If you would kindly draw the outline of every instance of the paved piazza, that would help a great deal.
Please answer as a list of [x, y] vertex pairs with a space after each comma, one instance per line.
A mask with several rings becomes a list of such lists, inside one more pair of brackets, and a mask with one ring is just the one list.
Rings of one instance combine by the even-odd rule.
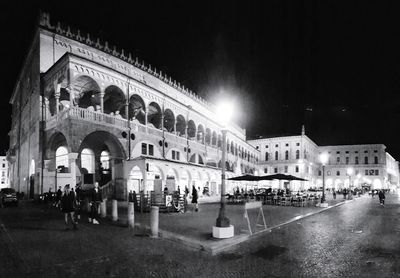
[[84, 277], [400, 277], [400, 239], [400, 197], [396, 194], [388, 194], [385, 208], [380, 208], [378, 199], [366, 196], [300, 220], [254, 237], [231, 250], [216, 256], [211, 256], [200, 251], [193, 251], [175, 243], [162, 239], [152, 239], [141, 235], [139, 231], [133, 231], [104, 220], [100, 226], [81, 222], [78, 231], [64, 230], [62, 215], [58, 212], [43, 205], [21, 202], [21, 206], [5, 208], [0, 210], [1, 231], [0, 236], [0, 277], [69, 277], [77, 275]]

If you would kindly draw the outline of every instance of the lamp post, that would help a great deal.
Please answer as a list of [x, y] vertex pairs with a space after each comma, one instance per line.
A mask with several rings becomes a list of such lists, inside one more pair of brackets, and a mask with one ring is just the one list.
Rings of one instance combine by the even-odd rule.
[[325, 166], [329, 159], [329, 154], [325, 152], [319, 155], [319, 159], [322, 165], [322, 175], [323, 189], [321, 201], [321, 207], [326, 207], [327, 205], [327, 203], [325, 201]]
[[353, 172], [353, 169], [351, 168], [347, 168], [347, 174], [349, 178], [349, 199], [352, 199], [352, 193], [351, 188], [352, 190], [351, 180], [351, 176]]
[[216, 220], [216, 226], [213, 226], [212, 233], [214, 238], [228, 238], [233, 237], [234, 233], [234, 226], [230, 225], [230, 221], [225, 212], [225, 202], [226, 204], [225, 195], [225, 171], [226, 149], [226, 144], [227, 124], [233, 112], [233, 108], [231, 104], [227, 103], [222, 103], [218, 106], [217, 115], [219, 121], [220, 121], [222, 128], [222, 145], [221, 168], [221, 188], [220, 192], [221, 196], [220, 201], [220, 208], [218, 217]]

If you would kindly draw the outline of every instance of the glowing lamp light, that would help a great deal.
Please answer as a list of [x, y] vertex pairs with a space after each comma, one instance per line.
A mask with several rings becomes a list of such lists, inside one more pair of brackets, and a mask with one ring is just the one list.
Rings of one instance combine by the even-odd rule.
[[233, 115], [234, 107], [232, 102], [222, 102], [217, 106], [217, 110], [216, 113], [218, 122], [222, 124], [222, 125], [226, 125], [232, 117]]
[[348, 168], [347, 171], [347, 175], [349, 175], [349, 176], [353, 174], [353, 169], [352, 168]]
[[359, 174], [361, 173], [357, 174], [357, 178], [360, 179], [361, 178], [361, 174]]
[[327, 163], [329, 159], [329, 154], [325, 152], [323, 154], [322, 152], [319, 156], [319, 158], [320, 162], [324, 165], [327, 164]]

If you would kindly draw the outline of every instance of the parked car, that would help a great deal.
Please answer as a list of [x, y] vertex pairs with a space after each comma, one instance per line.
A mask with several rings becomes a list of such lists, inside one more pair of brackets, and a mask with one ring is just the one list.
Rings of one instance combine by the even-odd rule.
[[15, 205], [18, 205], [18, 201], [16, 191], [12, 188], [4, 188], [0, 190], [0, 198], [1, 204], [2, 206], [6, 204], [11, 203]]

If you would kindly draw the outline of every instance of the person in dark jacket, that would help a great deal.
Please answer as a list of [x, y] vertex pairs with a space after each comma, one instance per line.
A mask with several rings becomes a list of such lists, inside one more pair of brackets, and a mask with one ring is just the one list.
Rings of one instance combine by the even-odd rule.
[[192, 203], [195, 204], [195, 210], [197, 213], [198, 209], [198, 193], [195, 187], [196, 186], [193, 186], [192, 191]]
[[99, 187], [98, 182], [95, 182], [95, 186], [92, 192], [91, 197], [91, 216], [88, 221], [94, 224], [99, 224], [98, 219], [98, 209], [100, 204], [103, 200], [102, 195], [102, 193]]
[[383, 208], [384, 207], [385, 197], [385, 195], [383, 191], [381, 189], [378, 194], [380, 202], [380, 204]]
[[67, 230], [68, 228], [68, 215], [69, 215], [73, 224], [73, 228], [77, 230], [77, 223], [74, 218], [75, 202], [75, 196], [74, 192], [70, 190], [70, 185], [66, 184], [64, 188], [64, 191], [61, 197], [61, 209], [64, 214], [64, 219], [66, 227]]
[[55, 207], [59, 207], [61, 200], [62, 195], [63, 193], [61, 189], [61, 186], [59, 186], [59, 188], [56, 193], [56, 200], [54, 205]]

